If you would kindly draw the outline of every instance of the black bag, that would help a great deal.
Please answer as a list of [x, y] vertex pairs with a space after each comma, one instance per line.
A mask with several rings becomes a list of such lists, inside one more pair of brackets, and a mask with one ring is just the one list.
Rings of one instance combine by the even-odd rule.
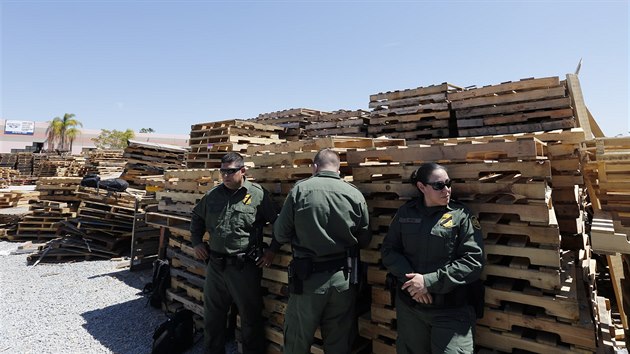
[[104, 189], [108, 191], [120, 192], [124, 192], [129, 186], [128, 182], [124, 180], [119, 178], [114, 178], [116, 179], [109, 179], [100, 181], [99, 186], [99, 187]]
[[162, 303], [164, 303], [166, 299], [166, 291], [170, 286], [170, 266], [167, 259], [162, 260], [158, 259], [153, 264], [153, 274], [152, 281], [144, 286], [142, 293], [149, 296], [148, 302], [152, 307], [161, 308]]
[[158, 326], [154, 332], [153, 337], [152, 354], [165, 354], [182, 353], [187, 349], [192, 346], [194, 337], [194, 332], [193, 313], [189, 310], [185, 309], [175, 313], [171, 318]]
[[86, 174], [82, 179], [80, 185], [85, 187], [89, 187], [98, 188], [99, 186], [100, 178], [101, 177], [96, 174]]

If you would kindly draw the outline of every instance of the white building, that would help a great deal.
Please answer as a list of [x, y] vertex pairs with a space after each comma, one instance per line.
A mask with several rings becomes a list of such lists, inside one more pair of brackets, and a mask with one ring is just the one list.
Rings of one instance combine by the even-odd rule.
[[[46, 142], [46, 132], [49, 122], [26, 121], [0, 119], [0, 153], [10, 153], [13, 149], [22, 150], [36, 150], [32, 147], [40, 147], [47, 148]], [[145, 133], [135, 133], [134, 141], [158, 143], [186, 147], [189, 145], [189, 135], [173, 134]], [[100, 134], [101, 130], [79, 128], [82, 132], [73, 142], [72, 154], [80, 154], [83, 149], [88, 149], [95, 148], [92, 138], [96, 137]]]

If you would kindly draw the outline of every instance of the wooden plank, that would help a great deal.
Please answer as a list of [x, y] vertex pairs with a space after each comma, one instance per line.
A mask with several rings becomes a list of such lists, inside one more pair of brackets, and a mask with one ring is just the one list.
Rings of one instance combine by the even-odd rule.
[[542, 315], [533, 316], [525, 314], [518, 310], [501, 311], [495, 309], [485, 308], [483, 318], [477, 320], [477, 324], [504, 331], [510, 331], [514, 326], [518, 326], [557, 334], [563, 342], [580, 346], [584, 348], [596, 349], [596, 343], [595, 332], [593, 326], [585, 326], [578, 324], [571, 324], [559, 322], [551, 317]]
[[579, 125], [584, 131], [587, 139], [593, 139], [594, 135], [591, 129], [588, 111], [585, 104], [579, 80], [578, 75], [574, 74], [567, 74], [566, 77], [567, 86], [569, 93], [570, 97], [572, 101], [576, 117]]
[[619, 314], [621, 318], [622, 324], [625, 329], [628, 329], [628, 323], [624, 309], [624, 300], [623, 291], [621, 285], [624, 281], [624, 277], [622, 260], [620, 255], [606, 255], [612, 285], [613, 285], [614, 292], [618, 306]]
[[511, 142], [499, 142], [477, 143], [454, 145], [421, 146], [399, 147], [381, 149], [359, 150], [349, 150], [346, 155], [347, 162], [351, 165], [358, 165], [370, 161], [394, 161], [404, 163], [416, 163], [430, 161], [453, 161], [511, 159], [525, 159], [534, 160], [544, 157], [543, 146], [545, 145], [536, 139], [530, 139]]
[[472, 107], [464, 109], [460, 109], [455, 111], [457, 119], [469, 117], [483, 116], [505, 114], [509, 114], [526, 111], [530, 111], [546, 109], [561, 109], [571, 107], [571, 99], [567, 97], [548, 100], [541, 100], [526, 102], [520, 102], [511, 104], [492, 106]]
[[534, 89], [543, 88], [556, 87], [560, 85], [559, 77], [550, 77], [534, 79], [524, 79], [519, 81], [487, 86], [479, 88], [475, 88], [462, 91], [452, 92], [448, 92], [448, 99], [451, 101], [457, 101], [466, 99], [503, 93], [508, 93], [514, 91], [530, 90]]
[[519, 269], [507, 266], [503, 266], [494, 264], [485, 264], [482, 275], [485, 279], [488, 275], [514, 279], [520, 279], [528, 281], [531, 286], [547, 290], [554, 290], [559, 289], [562, 285], [559, 271], [543, 271], [536, 269]]
[[473, 98], [465, 100], [451, 102], [451, 109], [457, 110], [483, 106], [507, 104], [518, 102], [533, 101], [538, 101], [566, 97], [566, 90], [564, 86], [559, 87], [539, 89], [495, 96]]
[[542, 343], [539, 343], [534, 340], [519, 336], [508, 335], [505, 333], [498, 333], [482, 326], [477, 326], [475, 333], [475, 343], [480, 346], [497, 349], [502, 351], [509, 352], [520, 349], [536, 353], [547, 353], [551, 354], [562, 353], [592, 353], [591, 351], [583, 350], [568, 346], [550, 345]]
[[466, 204], [471, 211], [477, 215], [481, 213], [491, 213], [496, 214], [500, 213], [507, 214], [519, 215], [521, 221], [530, 222], [534, 222], [551, 225], [556, 224], [553, 208], [549, 209], [547, 205], [525, 204], [507, 204], [485, 203], [479, 203], [472, 201], [466, 201]]

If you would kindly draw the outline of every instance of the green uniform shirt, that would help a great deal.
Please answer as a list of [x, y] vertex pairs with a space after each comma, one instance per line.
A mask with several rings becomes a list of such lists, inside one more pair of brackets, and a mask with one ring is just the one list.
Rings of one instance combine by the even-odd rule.
[[269, 222], [273, 222], [277, 215], [275, 209], [267, 191], [259, 185], [245, 180], [242, 187], [235, 191], [229, 189], [222, 184], [208, 191], [194, 208], [190, 228], [193, 247], [201, 243], [203, 235], [207, 230], [210, 235], [209, 247], [213, 251], [226, 254], [233, 254], [246, 251], [250, 245], [250, 241], [258, 237], [258, 228]]
[[383, 265], [403, 283], [409, 279], [404, 274], [411, 273], [423, 274], [425, 285], [429, 292], [436, 294], [447, 294], [459, 285], [471, 283], [479, 278], [484, 263], [483, 242], [479, 222], [464, 205], [456, 201], [451, 200], [448, 206], [426, 207], [421, 197], [408, 202], [399, 208], [391, 223], [381, 249]]
[[324, 259], [328, 256], [345, 254], [346, 249], [358, 245], [363, 248], [368, 244], [371, 238], [369, 227], [369, 215], [365, 199], [359, 190], [355, 187], [341, 179], [337, 173], [329, 171], [322, 171], [309, 178], [298, 182], [290, 192], [274, 225], [274, 231], [276, 240], [281, 243], [291, 243], [295, 257], [304, 258], [310, 257], [315, 260]]

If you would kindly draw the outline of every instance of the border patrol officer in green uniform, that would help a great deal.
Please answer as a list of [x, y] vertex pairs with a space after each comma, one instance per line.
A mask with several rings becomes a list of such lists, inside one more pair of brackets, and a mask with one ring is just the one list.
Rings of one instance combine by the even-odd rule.
[[[265, 353], [265, 340], [262, 315], [262, 296], [260, 284], [262, 275], [261, 267], [270, 265], [280, 244], [272, 242], [271, 248], [262, 253], [261, 228], [268, 222], [274, 222], [277, 216], [276, 211], [268, 193], [260, 185], [246, 181], [244, 162], [240, 154], [232, 152], [227, 154], [222, 158], [220, 171], [223, 183], [207, 192], [194, 209], [190, 228], [193, 245], [196, 257], [208, 261], [204, 291], [204, 339], [205, 349], [212, 354], [225, 354], [226, 329], [227, 313], [232, 302], [236, 303], [241, 319], [243, 354]], [[209, 246], [201, 240], [206, 230], [210, 234]]]
[[338, 154], [328, 148], [318, 152], [314, 159], [314, 175], [297, 183], [290, 192], [274, 225], [274, 236], [279, 243], [291, 243], [293, 250], [293, 259], [289, 268], [290, 295], [284, 323], [284, 354], [309, 354], [316, 328], [320, 325], [325, 353], [336, 354], [349, 353], [356, 333], [355, 302], [356, 290], [353, 286], [357, 263], [351, 252], [358, 252], [357, 246], [364, 247], [370, 242], [369, 217], [366, 201], [360, 191], [339, 177], [340, 160]]
[[391, 224], [381, 249], [383, 263], [398, 281], [396, 303], [398, 332], [397, 354], [418, 353], [473, 353], [473, 330], [476, 318], [475, 309], [483, 308], [483, 286], [479, 280], [484, 262], [483, 241], [479, 222], [464, 205], [450, 199], [451, 191], [451, 182], [445, 168], [435, 163], [426, 163], [413, 173], [411, 179], [422, 195], [400, 207]]

